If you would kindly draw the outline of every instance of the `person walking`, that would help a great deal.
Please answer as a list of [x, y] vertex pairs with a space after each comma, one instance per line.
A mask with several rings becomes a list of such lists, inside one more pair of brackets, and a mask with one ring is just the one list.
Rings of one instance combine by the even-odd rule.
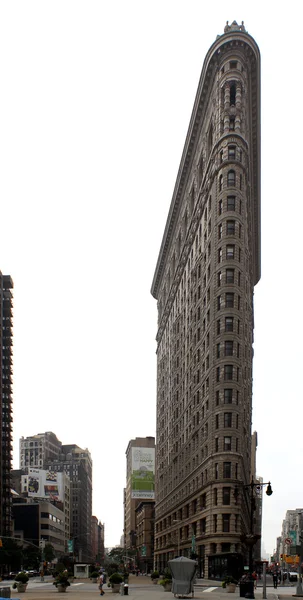
[[102, 596], [103, 596], [105, 592], [104, 592], [103, 588], [104, 580], [104, 576], [102, 572], [100, 572], [99, 584], [100, 594]]
[[255, 570], [252, 574], [252, 578], [254, 579], [254, 589], [258, 588], [257, 587], [257, 574]]
[[273, 584], [275, 589], [277, 589], [278, 581], [278, 575], [276, 571], [274, 571], [273, 576]]

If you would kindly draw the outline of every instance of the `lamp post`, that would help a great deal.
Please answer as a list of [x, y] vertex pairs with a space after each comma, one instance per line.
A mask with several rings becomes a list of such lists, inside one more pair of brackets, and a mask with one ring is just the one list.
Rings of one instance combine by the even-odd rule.
[[[178, 558], [180, 555], [180, 529], [178, 526], [178, 543], [177, 541], [178, 545]], [[173, 523], [179, 523], [182, 521], [178, 520], [173, 520]]]
[[[270, 481], [268, 482], [255, 482], [252, 475], [250, 484], [241, 484], [245, 490], [250, 490], [249, 501], [250, 499], [249, 522], [249, 533], [242, 537], [244, 542], [248, 547], [249, 551], [249, 570], [250, 580], [253, 584], [252, 572], [253, 574], [253, 547], [258, 540], [260, 539], [261, 535], [254, 533], [254, 512], [256, 508], [255, 495], [255, 489], [259, 489], [264, 486], [267, 486], [266, 491], [267, 496], [271, 496], [273, 492]], [[250, 594], [246, 594], [246, 598], [250, 598], [254, 599], [254, 587], [252, 584]], [[234, 494], [236, 498], [238, 496], [239, 492], [236, 486]]]

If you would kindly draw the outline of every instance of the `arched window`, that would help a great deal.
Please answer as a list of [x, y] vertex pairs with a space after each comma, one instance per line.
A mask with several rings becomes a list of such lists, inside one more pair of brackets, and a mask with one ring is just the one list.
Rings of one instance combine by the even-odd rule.
[[219, 190], [221, 193], [223, 186], [223, 175], [220, 175], [219, 178]]
[[235, 187], [235, 171], [233, 170], [229, 170], [227, 176], [227, 186], [230, 187]]

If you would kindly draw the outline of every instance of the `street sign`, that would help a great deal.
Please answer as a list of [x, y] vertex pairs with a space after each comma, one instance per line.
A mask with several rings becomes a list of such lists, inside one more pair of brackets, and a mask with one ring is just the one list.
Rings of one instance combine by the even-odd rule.
[[289, 537], [285, 539], [284, 542], [285, 544], [290, 545], [292, 543], [292, 539]]

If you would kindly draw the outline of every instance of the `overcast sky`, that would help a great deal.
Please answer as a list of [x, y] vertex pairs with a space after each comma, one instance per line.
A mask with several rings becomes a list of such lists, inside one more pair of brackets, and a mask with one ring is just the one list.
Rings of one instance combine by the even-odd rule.
[[245, 2], [156, 0], [4, 1], [0, 5], [0, 270], [14, 279], [14, 468], [19, 467], [19, 437], [53, 430], [63, 443], [75, 443], [91, 450], [94, 467], [93, 512], [106, 526], [106, 546], [118, 544], [123, 530], [123, 489], [125, 482], [125, 451], [130, 438], [155, 434], [156, 370], [156, 302], [149, 293], [204, 57], [217, 35], [223, 33], [226, 20], [243, 22], [260, 47], [262, 61], [262, 278], [255, 291], [255, 341], [253, 429], [259, 434], [257, 469], [265, 481], [271, 480], [274, 494], [264, 499], [263, 539], [267, 552], [272, 551], [287, 509], [303, 506], [302, 463], [302, 263], [302, 190], [300, 186], [302, 123], [302, 23], [299, 3]]

